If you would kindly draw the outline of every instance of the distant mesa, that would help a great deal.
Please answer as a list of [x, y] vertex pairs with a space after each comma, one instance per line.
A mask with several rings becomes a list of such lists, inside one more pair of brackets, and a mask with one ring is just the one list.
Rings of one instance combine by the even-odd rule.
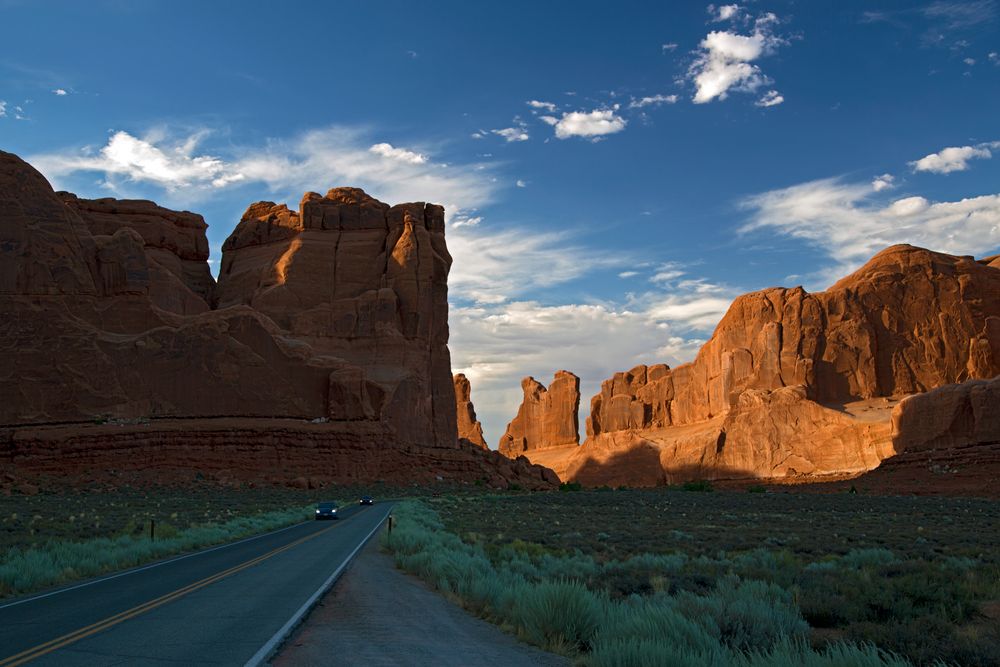
[[452, 260], [445, 242], [444, 208], [433, 204], [412, 203], [389, 206], [354, 188], [335, 188], [324, 195], [306, 193], [297, 211], [268, 201], [251, 205], [224, 245], [218, 283], [209, 272], [205, 221], [198, 214], [168, 210], [149, 201], [81, 198], [53, 190], [41, 174], [15, 155], [0, 152], [0, 346], [5, 362], [0, 370], [0, 435], [5, 443], [0, 465], [24, 474], [140, 467], [164, 478], [200, 471], [226, 470], [229, 477], [281, 481], [306, 477], [334, 481], [485, 480], [496, 487], [516, 483], [528, 488], [550, 485], [552, 473], [459, 439], [448, 340], [447, 279]]
[[505, 453], [524, 455], [555, 470], [562, 479], [594, 484], [654, 485], [694, 478], [751, 478], [808, 481], [869, 471], [891, 456], [921, 445], [933, 432], [935, 446], [948, 447], [1000, 440], [1000, 426], [982, 402], [992, 395], [980, 381], [1000, 375], [1000, 265], [996, 256], [978, 260], [897, 244], [877, 254], [866, 265], [823, 292], [811, 294], [800, 288], [772, 288], [738, 297], [693, 362], [670, 369], [665, 365], [641, 366], [613, 375], [591, 400], [586, 441], [579, 447], [547, 429], [548, 412], [537, 409], [528, 387]]

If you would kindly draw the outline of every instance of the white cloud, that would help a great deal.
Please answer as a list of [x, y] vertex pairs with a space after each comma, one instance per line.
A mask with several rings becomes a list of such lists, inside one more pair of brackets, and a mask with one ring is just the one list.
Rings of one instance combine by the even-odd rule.
[[590, 112], [578, 111], [564, 113], [561, 118], [552, 123], [548, 117], [542, 117], [543, 121], [554, 125], [556, 137], [562, 139], [576, 136], [594, 139], [619, 132], [625, 129], [627, 121], [616, 114], [617, 106], [610, 109], [596, 109]]
[[555, 117], [547, 115], [543, 115], [538, 118], [547, 124], [553, 126], [559, 123], [559, 119]]
[[628, 108], [642, 108], [648, 106], [658, 106], [662, 104], [673, 104], [677, 102], [678, 96], [675, 94], [668, 95], [656, 94], [657, 95], [643, 97], [638, 99], [634, 99], [629, 103]]
[[[374, 196], [387, 202], [430, 201], [443, 204], [450, 215], [476, 208], [491, 201], [498, 188], [491, 165], [478, 163], [447, 166], [427, 160], [400, 159], [374, 151], [370, 133], [354, 127], [335, 126], [303, 133], [291, 139], [270, 139], [265, 144], [229, 147], [225, 158], [202, 153], [197, 147], [210, 133], [204, 130], [177, 138], [160, 129], [137, 138], [122, 130], [113, 134], [107, 145], [98, 151], [83, 149], [30, 156], [26, 158], [59, 187], [73, 188], [65, 180], [80, 173], [97, 172], [104, 175], [104, 186], [119, 196], [151, 196], [169, 205], [184, 205], [234, 184], [263, 183], [274, 200], [296, 203], [304, 191], [325, 191], [331, 187], [345, 185], [361, 187]], [[149, 192], [148, 186], [163, 188], [163, 192]]]
[[871, 187], [876, 193], [894, 187], [894, 182], [895, 178], [892, 174], [887, 173], [877, 176], [872, 180]]
[[972, 159], [990, 159], [992, 155], [990, 148], [1000, 148], [1000, 142], [992, 142], [974, 146], [948, 147], [936, 153], [930, 154], [918, 160], [909, 163], [912, 169], [917, 172], [928, 172], [942, 174], [969, 169], [968, 161]]
[[639, 272], [630, 270], [629, 271], [625, 271], [618, 273], [618, 277], [624, 279], [636, 276]]
[[524, 188], [527, 187], [527, 182], [521, 179], [517, 179], [519, 180], [516, 180], [516, 187], [520, 188]]
[[418, 165], [423, 164], [427, 162], [427, 156], [406, 149], [394, 147], [388, 143], [378, 143], [370, 146], [369, 151], [376, 154], [390, 159], [397, 160], [411, 164]]
[[65, 89], [61, 88], [57, 88], [50, 91], [57, 96], [66, 96], [68, 93]]
[[661, 51], [664, 53], [670, 52], [676, 50], [679, 44], [671, 42], [672, 43], [663, 43], [661, 46]]
[[988, 60], [992, 63], [996, 65], [1000, 65], [1000, 53], [996, 52], [990, 52], [988, 55]]
[[729, 4], [720, 6], [708, 5], [708, 11], [712, 16], [714, 21], [725, 21], [737, 17], [742, 8], [735, 4]]
[[755, 105], [759, 107], [770, 107], [782, 104], [784, 101], [784, 97], [776, 90], [770, 90], [756, 101]]
[[978, 255], [1000, 247], [1000, 194], [979, 196], [953, 201], [934, 202], [919, 196], [906, 197], [887, 202], [875, 193], [869, 182], [847, 183], [835, 178], [814, 181], [753, 196], [743, 202], [744, 207], [752, 212], [750, 222], [742, 228], [743, 232], [764, 229], [806, 242], [825, 251], [837, 263], [826, 272], [826, 276], [844, 276], [888, 245], [907, 243], [949, 253]]
[[550, 113], [554, 113], [557, 109], [557, 105], [553, 103], [543, 101], [533, 100], [529, 100], [526, 105], [536, 109], [544, 109]]
[[6, 112], [7, 102], [2, 100], [0, 100], [0, 117], [4, 117], [6, 116]]
[[688, 71], [688, 78], [694, 82], [696, 89], [693, 101], [698, 104], [710, 102], [714, 99], [725, 100], [731, 90], [742, 92], [754, 92], [771, 81], [753, 62], [772, 53], [786, 41], [773, 33], [773, 29], [779, 20], [774, 14], [768, 13], [756, 19], [751, 35], [744, 35], [729, 31], [712, 31], [701, 42], [694, 61]]
[[205, 186], [222, 187], [245, 178], [235, 166], [211, 155], [194, 155], [195, 149], [207, 133], [198, 132], [180, 141], [168, 141], [162, 130], [155, 130], [144, 138], [137, 138], [124, 131], [115, 132], [104, 147], [97, 153], [86, 151], [69, 154], [49, 154], [34, 156], [28, 160], [51, 179], [82, 171], [104, 172], [107, 186], [113, 189], [116, 179], [120, 177], [130, 181], [150, 183], [172, 191], [189, 186]]
[[976, 60], [970, 57], [966, 57], [968, 58], [963, 59], [963, 61], [966, 65], [970, 66], [974, 66], [976, 64]]
[[491, 130], [491, 132], [504, 138], [508, 142], [516, 142], [527, 141], [530, 137], [525, 127], [521, 126], [511, 127]]
[[468, 217], [464, 215], [455, 216], [450, 226], [454, 229], [465, 226], [472, 227], [479, 225], [483, 219], [481, 216], [476, 216]]
[[650, 281], [654, 283], [669, 283], [684, 275], [686, 273], [681, 269], [681, 265], [675, 262], [668, 262], [658, 266], [654, 275], [650, 277]]

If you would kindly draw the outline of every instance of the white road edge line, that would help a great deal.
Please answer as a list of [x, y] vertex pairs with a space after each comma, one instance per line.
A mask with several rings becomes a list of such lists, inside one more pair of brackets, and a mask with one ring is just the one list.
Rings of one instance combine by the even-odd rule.
[[0, 605], [0, 610], [74, 590], [147, 570], [218, 550], [238, 545], [243, 543], [273, 535], [312, 522], [305, 521], [289, 526], [221, 545], [156, 562], [151, 564], [130, 569], [110, 575], [38, 595]]
[[245, 663], [244, 667], [258, 667], [266, 663], [319, 600], [334, 584], [359, 551], [365, 546], [372, 536], [380, 529], [392, 510], [391, 504], [385, 514], [372, 530], [345, 559], [334, 572], [268, 641]]

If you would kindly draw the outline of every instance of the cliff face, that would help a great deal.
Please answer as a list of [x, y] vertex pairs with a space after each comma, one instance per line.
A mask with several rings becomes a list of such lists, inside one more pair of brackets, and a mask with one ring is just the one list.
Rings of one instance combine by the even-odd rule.
[[481, 423], [477, 419], [475, 409], [471, 399], [471, 384], [464, 374], [455, 374], [453, 380], [456, 402], [458, 437], [466, 440], [484, 449], [489, 449], [484, 437]]
[[509, 423], [499, 445], [499, 451], [507, 456], [514, 457], [536, 449], [579, 444], [578, 411], [580, 397], [578, 376], [566, 371], [557, 371], [548, 389], [531, 377], [522, 379], [523, 400], [513, 421]]
[[323, 196], [307, 192], [298, 212], [266, 201], [252, 205], [225, 244], [218, 285], [209, 273], [206, 225], [200, 215], [164, 209], [149, 201], [87, 200], [54, 191], [37, 171], [13, 154], [0, 154], [0, 351], [7, 361], [0, 370], [0, 429], [9, 441], [32, 441], [31, 430], [42, 424], [142, 418], [287, 418], [331, 424], [325, 439], [348, 449], [361, 437], [376, 437], [389, 455], [425, 448], [458, 450], [471, 446], [459, 442], [448, 348], [447, 278], [451, 262], [444, 240], [444, 209], [423, 202], [389, 207], [355, 188], [336, 188]]
[[810, 294], [799, 288], [773, 288], [738, 297], [694, 361], [671, 370], [664, 365], [638, 366], [603, 382], [601, 393], [592, 398], [585, 445], [563, 454], [564, 461], [545, 460], [563, 476], [598, 483], [659, 483], [694, 477], [785, 477], [846, 474], [869, 470], [896, 451], [890, 432], [889, 416], [896, 399], [950, 383], [1000, 375], [1000, 277], [995, 258], [979, 261], [906, 246], [892, 246], [825, 292]]

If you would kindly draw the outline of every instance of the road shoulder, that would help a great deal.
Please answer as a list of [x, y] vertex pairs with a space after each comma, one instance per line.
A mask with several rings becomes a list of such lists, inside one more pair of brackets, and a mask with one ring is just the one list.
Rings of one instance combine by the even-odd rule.
[[564, 666], [571, 664], [566, 659], [523, 644], [490, 623], [474, 617], [432, 590], [423, 582], [396, 569], [391, 557], [378, 551], [378, 539], [373, 539], [362, 551], [344, 575], [318, 605], [271, 663], [278, 666], [339, 664], [390, 665], [415, 665], [432, 664], [438, 667], [465, 667], [469, 664], [515, 666], [525, 665]]

